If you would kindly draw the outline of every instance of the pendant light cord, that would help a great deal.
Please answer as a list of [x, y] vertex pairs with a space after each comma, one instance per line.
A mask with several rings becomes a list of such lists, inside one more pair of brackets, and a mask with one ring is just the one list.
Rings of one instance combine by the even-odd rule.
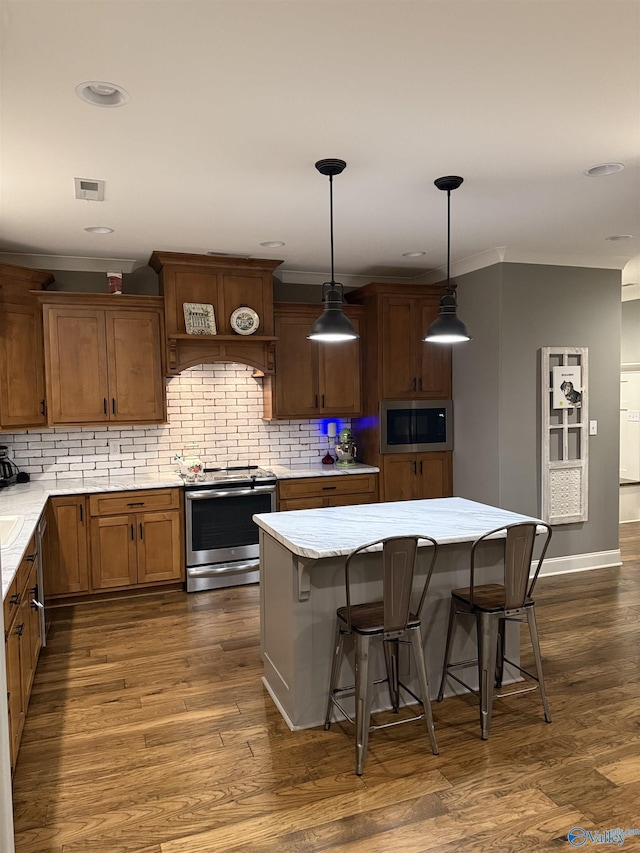
[[333, 218], [333, 175], [329, 174], [330, 194], [330, 242], [331, 264], [331, 284], [334, 284], [334, 241]]
[[450, 290], [450, 193], [451, 193], [450, 189], [447, 189], [447, 289]]

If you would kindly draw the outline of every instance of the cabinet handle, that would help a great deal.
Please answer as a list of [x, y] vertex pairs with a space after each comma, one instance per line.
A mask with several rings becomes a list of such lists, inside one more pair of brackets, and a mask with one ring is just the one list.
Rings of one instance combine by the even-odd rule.
[[423, 460], [421, 460], [420, 463], [420, 473], [422, 476], [423, 470]]
[[318, 395], [316, 394], [314, 398], [314, 408], [318, 409]]
[[140, 540], [143, 540], [143, 524], [141, 523], [139, 524]]
[[326, 395], [322, 394], [322, 402], [321, 406], [324, 410], [325, 406], [325, 396]]
[[131, 533], [131, 539], [133, 542], [135, 538], [134, 529], [134, 525], [132, 524], [130, 525]]
[[18, 605], [20, 602], [20, 593], [16, 593], [11, 596], [10, 601], [10, 605]]
[[417, 473], [417, 464], [415, 460], [413, 462], [413, 472], [415, 476]]
[[423, 380], [421, 377], [418, 384], [420, 392], [421, 391], [423, 390]]
[[112, 398], [112, 412], [115, 416], [116, 412], [116, 403], [115, 398]]
[[107, 399], [105, 398], [103, 398], [103, 407], [104, 413], [106, 416], [107, 412]]
[[43, 399], [40, 404], [40, 412], [44, 417], [46, 414], [46, 404], [44, 399]]
[[21, 623], [23, 624], [16, 626], [15, 630], [14, 631], [14, 635], [20, 637], [22, 636], [24, 631], [25, 623]]
[[333, 485], [335, 486], [324, 486], [323, 485], [322, 490], [336, 490], [337, 488], [337, 486]]
[[133, 502], [127, 503], [128, 508], [129, 507], [140, 506], [144, 506], [145, 504], [144, 500], [139, 502]]
[[34, 554], [29, 555], [25, 558], [27, 562], [33, 563], [36, 560], [37, 556], [37, 552], [32, 553]]
[[79, 504], [79, 512], [80, 522], [83, 523], [83, 514], [84, 516], [83, 509], [83, 503]]

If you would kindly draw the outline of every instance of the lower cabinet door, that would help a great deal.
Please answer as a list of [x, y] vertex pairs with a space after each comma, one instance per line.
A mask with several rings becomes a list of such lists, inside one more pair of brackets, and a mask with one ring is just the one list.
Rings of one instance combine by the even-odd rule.
[[95, 517], [91, 519], [91, 559], [93, 590], [124, 587], [137, 583], [137, 539], [136, 514], [131, 515]]
[[429, 452], [416, 455], [417, 470], [418, 474], [416, 499], [422, 499], [448, 497], [452, 496], [452, 457], [450, 452]]
[[50, 497], [47, 512], [47, 526], [44, 539], [43, 553], [44, 593], [46, 597], [76, 593], [89, 592], [89, 573], [86, 498], [82, 496]]
[[176, 511], [161, 512], [137, 513], [136, 519], [138, 542], [137, 550], [138, 558], [138, 568], [137, 577], [139, 584], [182, 579], [182, 553], [180, 531], [180, 513]]
[[381, 500], [386, 501], [392, 501], [411, 500], [416, 498], [417, 467], [415, 459], [410, 454], [390, 454], [382, 457], [382, 492]]
[[34, 677], [42, 644], [41, 621], [39, 608], [33, 604], [39, 593], [37, 579], [38, 566], [36, 561], [31, 569], [27, 586], [25, 592], [28, 601], [29, 645], [29, 652], [31, 664], [31, 677], [29, 691]]
[[19, 614], [8, 634], [5, 643], [7, 686], [9, 718], [11, 768], [14, 769], [25, 718], [26, 711], [24, 703], [24, 695], [22, 687], [21, 660], [21, 634], [24, 629], [20, 630], [21, 624]]

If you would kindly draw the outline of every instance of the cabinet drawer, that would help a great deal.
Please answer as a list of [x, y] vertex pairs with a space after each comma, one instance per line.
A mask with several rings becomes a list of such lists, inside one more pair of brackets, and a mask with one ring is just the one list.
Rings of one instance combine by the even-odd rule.
[[376, 487], [375, 474], [347, 475], [325, 476], [313, 478], [304, 478], [292, 480], [286, 480], [278, 482], [279, 498], [285, 500], [298, 498], [327, 497], [338, 495], [350, 495], [368, 492], [375, 493]]
[[180, 509], [180, 489], [168, 489], [160, 489], [98, 494], [91, 495], [89, 499], [89, 512], [91, 516], [116, 515], [134, 512], [152, 510]]

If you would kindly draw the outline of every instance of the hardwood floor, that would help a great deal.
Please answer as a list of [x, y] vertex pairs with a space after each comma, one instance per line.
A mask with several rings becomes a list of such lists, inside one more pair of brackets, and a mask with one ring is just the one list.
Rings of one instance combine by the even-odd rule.
[[[213, 851], [272, 853], [327, 851], [346, 853], [520, 851], [568, 850], [567, 833], [575, 825], [591, 830], [640, 828], [640, 523], [621, 526], [622, 567], [540, 580], [536, 593], [538, 621], [553, 723], [545, 725], [537, 692], [496, 702], [489, 742], [481, 742], [474, 697], [455, 697], [433, 706], [440, 756], [432, 756], [422, 723], [372, 733], [364, 776], [354, 775], [353, 734], [348, 724], [290, 733], [260, 682], [258, 587], [246, 587], [187, 596], [181, 592], [54, 610], [51, 633], [37, 673], [14, 782], [16, 853], [209, 853]], [[640, 838], [629, 837], [624, 848], [640, 848]], [[530, 661], [528, 643], [523, 643], [523, 661]]]

